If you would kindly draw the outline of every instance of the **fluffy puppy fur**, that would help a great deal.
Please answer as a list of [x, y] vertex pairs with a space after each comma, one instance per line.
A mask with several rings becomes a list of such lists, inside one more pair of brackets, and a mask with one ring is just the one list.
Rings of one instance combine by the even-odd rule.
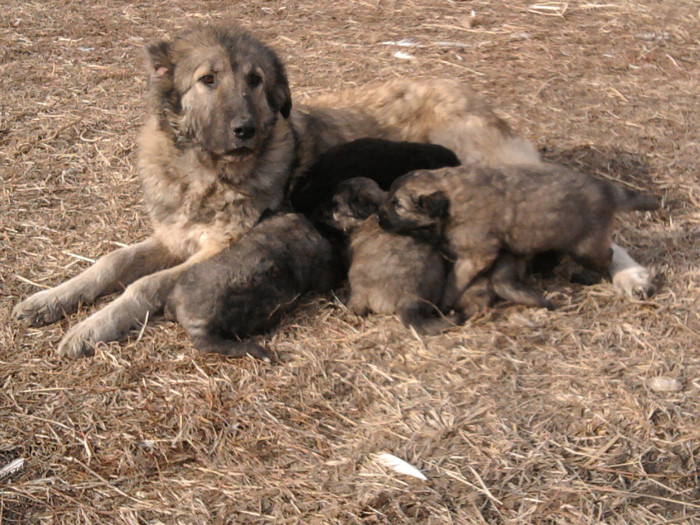
[[166, 315], [177, 320], [186, 330], [196, 348], [204, 352], [213, 352], [234, 356], [249, 354], [266, 360], [270, 356], [265, 349], [251, 341], [241, 341], [237, 339], [267, 331], [277, 325], [282, 316], [294, 308], [302, 296], [308, 292], [329, 290], [337, 277], [336, 264], [330, 244], [319, 234], [305, 218], [296, 214], [282, 214], [265, 219], [242, 237], [239, 242], [214, 256], [189, 268], [178, 280], [166, 308]]
[[602, 273], [612, 260], [611, 239], [612, 223], [615, 212], [630, 210], [653, 210], [659, 207], [658, 199], [552, 164], [540, 164], [535, 166], [508, 166], [497, 168], [473, 165], [429, 171], [416, 171], [397, 180], [394, 184], [389, 198], [379, 211], [379, 224], [388, 231], [409, 234], [421, 240], [441, 244], [455, 261], [446, 286], [444, 305], [457, 305], [473, 279], [493, 264], [503, 249], [520, 257], [551, 250], [567, 253], [586, 268]]
[[291, 204], [294, 210], [300, 213], [309, 214], [321, 204], [329, 201], [335, 193], [339, 183], [351, 178], [361, 176], [374, 180], [382, 190], [388, 190], [395, 179], [411, 171], [422, 169], [433, 169], [460, 165], [459, 158], [450, 150], [440, 145], [410, 142], [398, 142], [373, 138], [363, 138], [336, 146], [321, 155], [301, 177], [301, 181], [291, 193]]
[[418, 241], [409, 236], [395, 234], [384, 231], [379, 227], [375, 213], [388, 195], [376, 182], [367, 178], [359, 177], [346, 180], [339, 184], [331, 205], [327, 207], [321, 215], [323, 221], [349, 235], [347, 254], [349, 265], [348, 275], [350, 288], [348, 308], [359, 316], [371, 312], [385, 314], [397, 314], [405, 326], [413, 326], [418, 333], [436, 333], [455, 325], [455, 319], [436, 317], [437, 305], [441, 302], [446, 272], [445, 261], [439, 252], [427, 243]]

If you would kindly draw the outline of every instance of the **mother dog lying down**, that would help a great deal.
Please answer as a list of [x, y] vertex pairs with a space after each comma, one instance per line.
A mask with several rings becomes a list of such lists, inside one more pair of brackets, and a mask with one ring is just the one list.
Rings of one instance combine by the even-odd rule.
[[[14, 307], [14, 316], [33, 326], [54, 322], [83, 304], [129, 285], [121, 296], [69, 330], [59, 346], [60, 353], [76, 357], [89, 351], [96, 343], [119, 339], [150, 314], [161, 311], [178, 277], [186, 269], [226, 248], [254, 225], [265, 210], [281, 207], [287, 189], [322, 152], [334, 145], [362, 137], [436, 143], [452, 149], [463, 163], [480, 162], [489, 165], [541, 162], [536, 151], [463, 84], [450, 80], [393, 80], [321, 97], [309, 106], [294, 111], [284, 67], [273, 51], [241, 28], [197, 26], [170, 40], [147, 45], [148, 113], [139, 139], [140, 149], [139, 166], [146, 205], [154, 231], [148, 239], [106, 255], [81, 274], [56, 287], [31, 296]], [[645, 294], [652, 286], [647, 272], [618, 247], [610, 269], [616, 286], [629, 295]]]

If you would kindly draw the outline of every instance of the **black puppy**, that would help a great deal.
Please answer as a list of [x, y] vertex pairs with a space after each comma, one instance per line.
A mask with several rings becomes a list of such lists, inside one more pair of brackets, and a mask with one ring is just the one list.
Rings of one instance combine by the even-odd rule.
[[291, 203], [294, 210], [299, 213], [310, 214], [320, 205], [330, 201], [340, 183], [351, 178], [362, 177], [374, 180], [382, 190], [387, 191], [397, 178], [411, 171], [421, 169], [434, 169], [460, 165], [459, 160], [452, 151], [439, 145], [408, 142], [395, 142], [381, 139], [363, 138], [339, 145], [322, 154], [303, 176], [291, 193]]

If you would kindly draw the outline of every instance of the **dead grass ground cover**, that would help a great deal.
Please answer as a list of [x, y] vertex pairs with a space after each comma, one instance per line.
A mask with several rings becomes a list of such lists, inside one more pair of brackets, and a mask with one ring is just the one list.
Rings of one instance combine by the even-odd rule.
[[[584, 2], [390, 1], [323, 2], [319, 0], [96, 2], [6, 0], [0, 13], [0, 265], [0, 467], [22, 457], [23, 468], [0, 479], [0, 523], [126, 523], [130, 524], [271, 523], [558, 523], [700, 523], [700, 376], [698, 159], [700, 152], [698, 5], [693, 0]], [[140, 121], [145, 80], [140, 67], [140, 45], [199, 20], [240, 21], [273, 45], [286, 60], [296, 100], [343, 86], [391, 76], [453, 76], [473, 86], [551, 159], [664, 195], [661, 213], [624, 217], [616, 236], [639, 260], [658, 269], [658, 293], [648, 302], [632, 302], [617, 295], [608, 283], [585, 288], [569, 284], [563, 272], [544, 283], [559, 308], [553, 312], [503, 306], [451, 333], [419, 340], [392, 318], [355, 319], [335, 297], [312, 299], [268, 340], [282, 360], [278, 365], [197, 355], [178, 326], [155, 319], [126, 343], [101, 347], [92, 359], [60, 360], [54, 350], [64, 330], [93, 310], [89, 307], [59, 324], [29, 330], [9, 319], [10, 308], [21, 297], [78, 273], [93, 258], [147, 235], [135, 169], [134, 139]], [[389, 452], [418, 466], [429, 479], [423, 482], [390, 473], [372, 459], [377, 452]], [[467, 20], [472, 8], [479, 18], [472, 28]], [[384, 44], [409, 39], [410, 48]]]

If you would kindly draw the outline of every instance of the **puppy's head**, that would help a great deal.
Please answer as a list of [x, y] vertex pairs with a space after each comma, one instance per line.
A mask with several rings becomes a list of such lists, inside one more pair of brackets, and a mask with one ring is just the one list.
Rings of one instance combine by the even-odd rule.
[[449, 212], [449, 199], [445, 193], [439, 186], [429, 172], [414, 172], [397, 179], [392, 186], [389, 196], [378, 212], [379, 223], [382, 228], [391, 232], [409, 235], [425, 242], [438, 243], [441, 239], [443, 223]]
[[249, 156], [266, 143], [272, 128], [280, 115], [284, 118], [290, 117], [291, 98], [287, 79], [281, 62], [274, 52], [242, 28], [227, 26], [197, 26], [180, 34], [172, 41], [165, 40], [146, 46], [147, 64], [151, 109], [161, 117], [161, 125], [170, 127], [180, 143], [194, 145], [215, 157], [232, 161]]
[[337, 186], [336, 191], [330, 203], [320, 206], [319, 221], [341, 231], [348, 233], [367, 218], [378, 211], [380, 206], [386, 199], [387, 193], [380, 188], [376, 182], [368, 178], [358, 177], [343, 181]]

